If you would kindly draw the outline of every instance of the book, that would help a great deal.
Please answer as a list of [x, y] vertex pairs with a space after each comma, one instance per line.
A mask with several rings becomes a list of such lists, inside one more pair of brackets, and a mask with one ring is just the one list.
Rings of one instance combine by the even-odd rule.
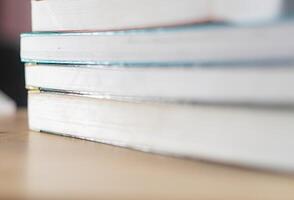
[[290, 7], [288, 4], [292, 1], [278, 0], [182, 0], [181, 1], [175, 0], [101, 0], [44, 0], [40, 1], [36, 0], [32, 0], [32, 27], [33, 31], [53, 31], [108, 30], [129, 29], [155, 27], [172, 26], [200, 23], [206, 21], [224, 21], [234, 23], [254, 23], [274, 20], [282, 18], [290, 12]]
[[29, 95], [29, 127], [34, 130], [75, 137], [150, 152], [200, 159], [230, 164], [276, 170], [294, 171], [294, 159], [292, 159], [294, 133], [294, 112], [293, 107], [282, 107], [278, 108], [272, 107], [229, 106], [190, 104], [186, 104], [140, 101], [126, 101], [87, 96], [48, 92], [31, 91]]
[[293, 91], [294, 79], [294, 63], [283, 64], [267, 63], [259, 63], [259, 65], [231, 65], [203, 66], [199, 65], [191, 66], [174, 66], [170, 67], [158, 66], [114, 66], [92, 65], [60, 65], [38, 64], [29, 64], [25, 66], [26, 82], [27, 88], [37, 88], [48, 89], [58, 91], [68, 91], [78, 94], [87, 94], [128, 99], [138, 99], [189, 102], [189, 101], [217, 103], [266, 104], [293, 104], [294, 100], [294, 93], [288, 91]]
[[280, 22], [261, 25], [236, 26], [220, 24], [158, 29], [101, 32], [65, 33], [30, 33], [22, 34], [21, 39], [21, 53], [22, 61], [26, 62], [49, 63], [90, 64], [163, 64], [167, 65], [180, 64], [191, 65], [191, 64], [224, 63], [250, 63], [265, 60], [271, 60], [275, 62], [293, 60], [294, 54], [294, 41], [291, 39], [294, 34], [294, 20], [284, 20]]

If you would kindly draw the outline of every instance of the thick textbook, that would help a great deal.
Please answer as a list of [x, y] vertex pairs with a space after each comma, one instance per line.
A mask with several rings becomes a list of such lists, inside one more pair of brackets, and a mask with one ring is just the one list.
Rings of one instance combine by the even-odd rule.
[[292, 9], [289, 9], [291, 5], [287, 5], [292, 1], [280, 0], [188, 0], [41, 0], [43, 1], [32, 0], [32, 25], [33, 31], [60, 31], [83, 30], [103, 30], [126, 29], [153, 27], [172, 26], [196, 23], [207, 21], [224, 21], [236, 23], [254, 23], [262, 21], [268, 21], [278, 19], [285, 16]]
[[275, 61], [280, 60], [286, 61], [293, 60], [294, 54], [294, 42], [292, 38], [294, 34], [294, 20], [286, 20], [280, 22], [261, 25], [236, 26], [219, 24], [158, 29], [105, 32], [61, 33], [30, 33], [22, 34], [21, 39], [21, 57], [24, 62], [50, 63], [101, 64], [150, 64], [155, 63], [168, 64], [233, 63], [244, 62], [248, 63], [265, 60], [271, 60]]
[[102, 99], [94, 97], [44, 92], [29, 92], [29, 125], [30, 129], [75, 137], [151, 152], [209, 160], [247, 166], [260, 167], [269, 169], [294, 171], [293, 147], [294, 135], [294, 107], [287, 107], [277, 109], [273, 107], [259, 107], [258, 108], [210, 105], [186, 104], [134, 101], [126, 101], [111, 99]]
[[237, 65], [229, 66], [225, 65], [209, 66], [203, 66], [199, 65], [191, 66], [174, 66], [170, 67], [160, 66], [114, 66], [92, 65], [65, 65], [27, 64], [25, 70], [27, 88], [38, 88], [77, 93], [88, 94], [128, 99], [130, 98], [171, 101], [184, 101], [230, 103], [263, 104], [294, 104], [294, 85], [294, 63], [285, 64], [265, 63], [261, 63], [258, 65]]

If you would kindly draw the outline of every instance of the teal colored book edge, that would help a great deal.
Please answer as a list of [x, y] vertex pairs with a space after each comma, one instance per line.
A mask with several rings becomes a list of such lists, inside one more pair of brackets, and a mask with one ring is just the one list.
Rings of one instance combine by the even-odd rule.
[[241, 28], [246, 28], [251, 27], [253, 28], [258, 27], [262, 27], [278, 25], [282, 23], [292, 24], [294, 25], [294, 16], [290, 16], [281, 18], [261, 23], [242, 23], [244, 24], [225, 23], [219, 22], [188, 25], [169, 27], [152, 28], [142, 29], [116, 30], [118, 31], [101, 31], [101, 32], [93, 30], [94, 31], [88, 31], [60, 32], [36, 32], [22, 33], [20, 38], [29, 37], [52, 36], [60, 35], [64, 36], [68, 35], [69, 36], [79, 36], [84, 35], [93, 36], [97, 36], [101, 35], [102, 36], [125, 35], [151, 34], [158, 34], [171, 32], [186, 31], [198, 31], [210, 29], [215, 29], [234, 28], [232, 29]]
[[211, 67], [211, 68], [220, 66], [224, 67], [268, 67], [266, 68], [279, 66], [281, 67], [290, 66], [294, 66], [294, 58], [267, 58], [269, 59], [253, 60], [240, 60], [232, 61], [234, 60], [227, 61], [223, 60], [223, 61], [196, 62], [195, 61], [187, 62], [175, 62], [153, 61], [138, 62], [124, 61], [118, 62], [96, 61], [73, 61], [67, 60], [69, 61], [51, 60], [43, 60], [23, 59], [20, 60], [25, 63], [38, 64], [48, 64], [53, 66], [58, 64], [66, 66], [73, 66], [71, 65], [80, 66], [86, 66], [88, 67], [97, 65], [100, 66], [128, 67], [196, 67], [198, 68], [203, 67], [208, 68], [206, 67]]

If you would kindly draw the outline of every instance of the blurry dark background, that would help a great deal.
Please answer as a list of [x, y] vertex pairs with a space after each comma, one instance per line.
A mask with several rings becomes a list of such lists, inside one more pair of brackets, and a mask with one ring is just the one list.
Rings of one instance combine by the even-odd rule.
[[26, 32], [30, 31], [30, 0], [0, 0], [0, 89], [10, 97], [16, 102], [18, 106], [26, 106], [27, 103], [25, 87], [24, 86], [24, 69], [23, 65], [20, 61], [19, 52], [19, 36], [21, 32]]

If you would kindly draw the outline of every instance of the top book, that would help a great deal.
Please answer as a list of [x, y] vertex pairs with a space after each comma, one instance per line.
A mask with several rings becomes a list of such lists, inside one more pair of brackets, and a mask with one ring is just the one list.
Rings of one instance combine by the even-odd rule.
[[32, 27], [33, 31], [75, 31], [96, 30], [100, 31], [107, 30], [132, 29], [184, 25], [212, 21], [216, 21], [238, 23], [255, 23], [279, 19], [290, 13], [294, 3], [290, 0], [32, 0]]

